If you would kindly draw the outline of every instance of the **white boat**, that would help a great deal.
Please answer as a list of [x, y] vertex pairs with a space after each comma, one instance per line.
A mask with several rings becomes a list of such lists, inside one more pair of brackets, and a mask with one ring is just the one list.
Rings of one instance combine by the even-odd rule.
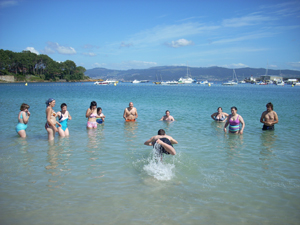
[[205, 85], [209, 83], [206, 79], [205, 81], [197, 82], [197, 84]]
[[108, 85], [109, 83], [105, 81], [97, 81], [93, 84], [96, 85]]
[[178, 81], [168, 81], [164, 82], [161, 82], [162, 85], [173, 85], [178, 84]]
[[150, 81], [148, 80], [141, 80], [140, 83], [148, 83]]
[[233, 70], [233, 80], [227, 82], [222, 84], [222, 85], [226, 85], [230, 86], [237, 85], [238, 84], [238, 80], [234, 69]]
[[239, 83], [244, 84], [247, 82], [243, 80], [244, 81], [239, 81]]
[[141, 83], [141, 81], [135, 80], [131, 82], [136, 84], [137, 83]]
[[293, 85], [297, 86], [300, 86], [300, 82], [298, 82]]
[[107, 79], [107, 80], [103, 82], [107, 82], [109, 84], [119, 83], [118, 82], [117, 80], [111, 80]]
[[276, 82], [276, 85], [280, 86], [284, 86], [285, 82], [284, 84], [284, 81], [279, 80], [281, 81]]
[[188, 64], [187, 66], [187, 72], [186, 76], [187, 77], [181, 78], [178, 80], [178, 84], [190, 84], [196, 82], [194, 79], [192, 79], [190, 74], [189, 73]]

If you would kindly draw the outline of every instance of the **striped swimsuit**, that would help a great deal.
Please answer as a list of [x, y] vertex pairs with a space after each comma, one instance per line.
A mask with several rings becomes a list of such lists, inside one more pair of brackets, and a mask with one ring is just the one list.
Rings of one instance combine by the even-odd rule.
[[229, 122], [230, 126], [229, 124], [229, 132], [234, 133], [238, 132], [240, 130], [240, 126], [239, 115], [238, 115], [236, 120], [232, 120], [230, 116]]

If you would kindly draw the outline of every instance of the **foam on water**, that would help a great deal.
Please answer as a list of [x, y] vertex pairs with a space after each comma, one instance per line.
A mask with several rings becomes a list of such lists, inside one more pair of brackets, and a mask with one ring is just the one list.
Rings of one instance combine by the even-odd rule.
[[154, 144], [153, 150], [147, 160], [147, 163], [149, 164], [144, 165], [143, 169], [147, 172], [148, 175], [152, 176], [158, 180], [171, 180], [175, 175], [175, 165], [170, 163], [167, 163], [163, 161], [163, 155], [158, 154], [158, 152], [160, 145], [156, 143]]

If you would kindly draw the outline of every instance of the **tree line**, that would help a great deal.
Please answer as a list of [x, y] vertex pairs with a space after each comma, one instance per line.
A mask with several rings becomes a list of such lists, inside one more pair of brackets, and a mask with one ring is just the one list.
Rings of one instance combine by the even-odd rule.
[[26, 75], [32, 75], [40, 79], [45, 80], [49, 80], [56, 81], [60, 79], [64, 79], [68, 81], [75, 80], [81, 80], [89, 78], [84, 75], [84, 72], [87, 70], [81, 66], [77, 66], [73, 61], [67, 60], [63, 62], [59, 62], [52, 60], [49, 56], [42, 54], [38, 55], [29, 51], [23, 51], [19, 53], [7, 50], [0, 49], [0, 75], [14, 75], [17, 80], [20, 79], [25, 78]]

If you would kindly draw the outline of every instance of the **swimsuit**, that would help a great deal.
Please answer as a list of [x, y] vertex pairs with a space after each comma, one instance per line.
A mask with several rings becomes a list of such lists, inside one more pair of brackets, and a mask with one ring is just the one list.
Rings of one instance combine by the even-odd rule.
[[[47, 123], [49, 122], [46, 122], [45, 127], [46, 131], [48, 129], [46, 128], [51, 128], [51, 126]], [[53, 110], [52, 115], [52, 116], [56, 117], [56, 114]], [[47, 120], [47, 117], [46, 118]]]
[[[165, 150], [163, 146], [157, 143], [155, 143], [154, 146], [157, 151], [156, 153], [160, 155], [164, 154], [162, 153], [167, 154], [171, 154]], [[173, 146], [169, 139], [165, 138], [160, 138], [161, 141], [173, 147]]]
[[274, 130], [275, 129], [274, 125], [270, 126], [263, 125], [262, 131], [263, 130]]
[[221, 122], [225, 120], [226, 118], [224, 114], [223, 114], [221, 118], [217, 119], [216, 117], [218, 116], [215, 116], [215, 121]]
[[95, 121], [99, 124], [103, 123], [103, 121], [100, 117], [100, 119], [98, 119]]
[[[21, 123], [19, 122], [16, 127], [16, 131], [17, 133], [22, 130], [26, 130], [27, 128], [27, 124]], [[23, 119], [23, 115], [21, 112], [20, 119]]]
[[231, 118], [230, 116], [229, 122], [230, 126], [229, 124], [229, 132], [234, 133], [238, 132], [240, 130], [240, 126], [239, 115], [238, 115], [236, 120], [234, 122]]
[[130, 120], [128, 119], [124, 121], [129, 122], [135, 122], [137, 120], [134, 119]]
[[[87, 128], [97, 128], [97, 122], [92, 122], [88, 121], [87, 124]], [[97, 114], [93, 113], [91, 114], [90, 114], [89, 118], [96, 118]]]
[[61, 115], [59, 119], [59, 122], [61, 125], [62, 130], [65, 131], [67, 128], [68, 116], [68, 112], [66, 113], [67, 115], [67, 117], [64, 117], [61, 111]]

